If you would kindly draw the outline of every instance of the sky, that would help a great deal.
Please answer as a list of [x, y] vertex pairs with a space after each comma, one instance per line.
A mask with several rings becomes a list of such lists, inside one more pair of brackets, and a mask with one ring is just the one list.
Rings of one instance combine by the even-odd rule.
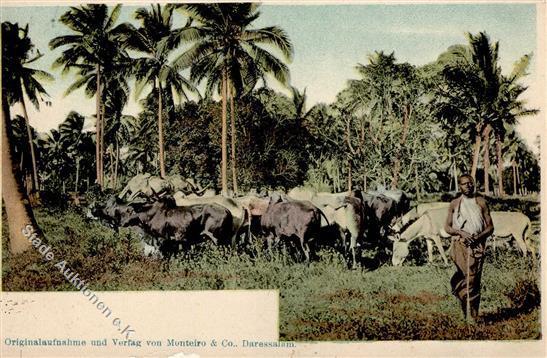
[[[500, 48], [499, 55], [503, 73], [509, 74], [513, 63], [525, 54], [534, 53], [530, 74], [524, 82], [530, 87], [525, 96], [531, 108], [541, 108], [541, 97], [537, 67], [536, 8], [534, 4], [506, 4], [408, 4], [386, 5], [359, 4], [283, 5], [265, 4], [261, 6], [261, 16], [253, 23], [257, 27], [277, 25], [286, 31], [294, 46], [294, 59], [289, 65], [291, 76], [291, 85], [301, 90], [305, 88], [308, 96], [307, 108], [319, 102], [329, 103], [334, 101], [336, 94], [344, 88], [348, 79], [359, 78], [354, 68], [358, 63], [366, 64], [368, 55], [375, 51], [394, 52], [397, 62], [406, 62], [419, 66], [433, 61], [452, 44], [466, 44], [466, 32], [477, 33], [485, 30], [493, 41], [499, 41]], [[1, 21], [18, 22], [21, 27], [29, 23], [30, 29], [29, 35], [36, 46], [44, 55], [34, 66], [54, 74], [55, 82], [44, 84], [51, 97], [52, 105], [48, 107], [42, 105], [39, 112], [29, 106], [30, 123], [39, 131], [46, 131], [57, 126], [72, 109], [88, 117], [95, 113], [95, 99], [86, 98], [82, 89], [66, 97], [62, 94], [75, 79], [74, 74], [61, 75], [60, 70], [51, 69], [51, 65], [61, 53], [61, 49], [50, 51], [47, 43], [56, 36], [68, 34], [69, 30], [57, 20], [68, 8], [45, 6], [22, 7], [2, 6]], [[543, 125], [543, 113], [537, 116], [522, 119], [517, 129], [533, 151], [535, 139]], [[138, 114], [140, 107], [132, 95], [130, 102], [124, 110], [125, 114]], [[130, 21], [139, 24], [131, 17], [135, 7], [125, 6], [119, 21]], [[182, 25], [185, 19], [177, 12], [175, 25]], [[289, 93], [271, 80], [270, 85], [275, 89]], [[88, 121], [86, 125], [91, 128], [92, 122]]]

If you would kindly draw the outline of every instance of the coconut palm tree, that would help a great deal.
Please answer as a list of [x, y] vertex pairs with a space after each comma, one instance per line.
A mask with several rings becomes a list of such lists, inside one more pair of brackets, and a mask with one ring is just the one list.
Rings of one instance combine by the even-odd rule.
[[[220, 93], [222, 105], [221, 166], [221, 177], [222, 193], [226, 194], [228, 190], [227, 181], [227, 98], [233, 98], [252, 90], [260, 80], [265, 83], [267, 74], [272, 74], [281, 84], [287, 84], [289, 80], [289, 71], [287, 66], [277, 57], [262, 46], [266, 45], [280, 52], [286, 62], [292, 60], [293, 47], [286, 33], [280, 27], [272, 26], [256, 29], [251, 28], [252, 23], [260, 17], [259, 4], [253, 3], [231, 4], [215, 4], [187, 4], [179, 6], [195, 23], [191, 30], [187, 29], [179, 34], [180, 37], [194, 42], [193, 46], [175, 60], [175, 65], [181, 69], [191, 67], [190, 79], [198, 83], [206, 79], [206, 95], [210, 96], [214, 93]], [[232, 123], [232, 171], [235, 178], [235, 125]], [[230, 119], [235, 121], [235, 108]], [[238, 183], [234, 180], [234, 192]]]
[[526, 108], [526, 102], [519, 97], [526, 91], [527, 87], [520, 84], [519, 80], [526, 76], [529, 65], [531, 59], [531, 55], [525, 55], [515, 63], [512, 73], [508, 77], [501, 76], [499, 90], [494, 104], [495, 114], [491, 124], [493, 129], [496, 145], [497, 171], [499, 190], [499, 195], [503, 196], [505, 194], [503, 186], [503, 168], [504, 162], [502, 152], [502, 148], [506, 133], [517, 123], [519, 118], [526, 116], [538, 114], [538, 109], [530, 109]]
[[108, 81], [119, 82], [127, 78], [126, 73], [128, 57], [122, 45], [120, 36], [125, 31], [127, 24], [115, 25], [121, 10], [121, 5], [115, 6], [110, 13], [107, 6], [103, 4], [91, 4], [78, 7], [73, 7], [61, 16], [60, 21], [73, 32], [69, 35], [59, 36], [50, 41], [50, 49], [62, 47], [66, 48], [58, 59], [54, 62], [54, 66], [63, 66], [63, 72], [67, 72], [74, 68], [77, 72], [78, 79], [67, 89], [66, 94], [85, 86], [85, 91], [88, 96], [96, 96], [96, 176], [98, 184], [103, 187], [104, 166], [103, 162], [104, 146], [103, 140], [104, 134], [104, 108], [103, 101], [105, 85]]
[[473, 67], [477, 72], [482, 84], [480, 95], [480, 99], [482, 106], [485, 110], [486, 114], [478, 125], [482, 126], [482, 130], [484, 151], [483, 167], [484, 171], [484, 191], [489, 194], [489, 142], [490, 134], [492, 131], [492, 123], [494, 114], [493, 105], [499, 92], [501, 77], [501, 68], [498, 64], [498, 60], [499, 42], [491, 44], [488, 36], [485, 32], [481, 32], [477, 35], [467, 34], [470, 48]]
[[[17, 88], [21, 89], [20, 67], [22, 58], [20, 53], [14, 50], [13, 46], [18, 44], [21, 39], [18, 24], [2, 23], [2, 141], [4, 145], [2, 151], [2, 195], [6, 212], [9, 231], [9, 247], [11, 252], [15, 254], [26, 250], [31, 246], [30, 241], [24, 236], [22, 231], [30, 224], [35, 232], [41, 236], [42, 232], [37, 224], [27, 195], [20, 178], [19, 169], [14, 156], [14, 143], [13, 132], [11, 127], [10, 104], [22, 98], [22, 90], [19, 98], [17, 94]], [[24, 88], [28, 95], [39, 94], [38, 88], [42, 88], [38, 81], [34, 82], [35, 78], [31, 74], [29, 86]], [[23, 39], [28, 39], [25, 32]], [[29, 53], [23, 50], [23, 54]]]
[[49, 139], [48, 144], [53, 144], [52, 147], [55, 151], [64, 153], [63, 158], [73, 163], [63, 163], [63, 166], [74, 165], [75, 174], [74, 183], [74, 191], [78, 191], [82, 170], [82, 163], [86, 168], [86, 158], [90, 149], [90, 145], [93, 141], [90, 133], [83, 130], [84, 128], [85, 117], [76, 112], [71, 111], [68, 115], [64, 122], [61, 123], [58, 128], [58, 137], [56, 140], [53, 132], [51, 137], [45, 137]]
[[152, 85], [153, 91], [157, 96], [159, 163], [160, 174], [161, 178], [166, 177], [164, 147], [163, 112], [164, 91], [171, 90], [182, 98], [187, 99], [186, 91], [197, 92], [192, 83], [180, 74], [178, 70], [170, 63], [169, 57], [179, 43], [172, 40], [173, 30], [173, 7], [169, 5], [163, 7], [159, 4], [151, 6], [150, 10], [143, 8], [136, 9], [135, 18], [141, 21], [141, 26], [137, 29], [132, 26], [128, 26], [126, 44], [130, 48], [146, 55], [133, 60], [133, 70], [137, 79], [136, 96], [138, 97], [146, 85]]
[[6, 79], [6, 95], [10, 105], [16, 103], [20, 103], [25, 121], [27, 134], [29, 151], [31, 156], [32, 170], [32, 185], [33, 191], [38, 190], [39, 185], [38, 180], [35, 149], [33, 143], [33, 137], [29, 121], [25, 99], [25, 94], [34, 106], [39, 110], [39, 102], [49, 95], [39, 81], [50, 80], [53, 78], [50, 74], [44, 71], [27, 67], [31, 64], [39, 59], [43, 56], [39, 51], [35, 51], [34, 46], [28, 36], [28, 25], [22, 29], [16, 24], [6, 23], [2, 23], [3, 41], [3, 51], [11, 54], [2, 59], [10, 69]]
[[[31, 245], [30, 241], [24, 236], [22, 232], [29, 224], [37, 234], [42, 238], [42, 233], [35, 220], [31, 206], [21, 181], [17, 179], [20, 177], [18, 167], [14, 159], [12, 147], [12, 134], [9, 107], [7, 98], [3, 96], [2, 101], [2, 142], [4, 145], [2, 151], [2, 197], [4, 202], [9, 230], [9, 248], [12, 254], [16, 254], [27, 250]], [[3, 88], [2, 93], [5, 93]]]
[[489, 192], [489, 140], [492, 130], [492, 122], [495, 116], [494, 104], [498, 95], [501, 81], [501, 69], [498, 63], [498, 54], [499, 46], [498, 42], [492, 43], [485, 31], [475, 35], [467, 33], [468, 46], [460, 45], [452, 46], [444, 53], [439, 56], [438, 62], [443, 65], [442, 73], [445, 83], [445, 87], [440, 89], [442, 96], [441, 107], [446, 107], [440, 111], [448, 112], [446, 108], [451, 107], [453, 113], [458, 113], [460, 118], [460, 125], [466, 126], [475, 138], [471, 169], [471, 175], [475, 178], [481, 146], [481, 142], [484, 148], [483, 162], [484, 172], [484, 192]]
[[158, 134], [154, 127], [154, 122], [147, 117], [153, 117], [153, 113], [142, 112], [134, 122], [132, 122], [132, 126], [128, 127], [129, 140], [127, 144], [128, 149], [125, 162], [126, 172], [131, 175], [141, 174], [147, 172], [151, 173], [154, 169], [157, 170], [158, 166], [153, 167], [157, 160], [157, 150], [154, 146], [152, 140]]

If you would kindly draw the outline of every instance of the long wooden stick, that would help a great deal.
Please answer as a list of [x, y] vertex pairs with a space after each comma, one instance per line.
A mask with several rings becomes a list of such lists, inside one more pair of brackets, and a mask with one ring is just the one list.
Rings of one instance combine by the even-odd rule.
[[470, 299], [469, 295], [470, 275], [470, 271], [469, 273], [470, 267], [470, 256], [471, 248], [467, 246], [467, 269], [466, 276], [467, 274], [466, 281], [467, 281], [466, 288], [467, 292], [466, 299], [466, 320], [469, 325], [470, 319]]

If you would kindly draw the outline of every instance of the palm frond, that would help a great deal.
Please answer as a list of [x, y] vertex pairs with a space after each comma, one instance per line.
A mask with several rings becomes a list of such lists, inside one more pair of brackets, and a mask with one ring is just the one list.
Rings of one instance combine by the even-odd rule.
[[257, 44], [265, 44], [274, 45], [275, 48], [279, 49], [288, 61], [292, 61], [294, 50], [292, 44], [287, 35], [285, 31], [275, 26], [274, 26], [253, 30], [247, 30], [242, 33], [242, 40], [246, 42]]

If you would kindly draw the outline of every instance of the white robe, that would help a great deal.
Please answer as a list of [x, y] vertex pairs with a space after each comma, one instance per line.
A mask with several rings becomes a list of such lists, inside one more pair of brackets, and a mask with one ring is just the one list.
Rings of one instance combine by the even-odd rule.
[[459, 206], [455, 210], [453, 214], [453, 227], [464, 231], [470, 234], [478, 234], [483, 231], [485, 226], [485, 222], [482, 214], [482, 210], [476, 201], [476, 197], [469, 198], [462, 196]]

